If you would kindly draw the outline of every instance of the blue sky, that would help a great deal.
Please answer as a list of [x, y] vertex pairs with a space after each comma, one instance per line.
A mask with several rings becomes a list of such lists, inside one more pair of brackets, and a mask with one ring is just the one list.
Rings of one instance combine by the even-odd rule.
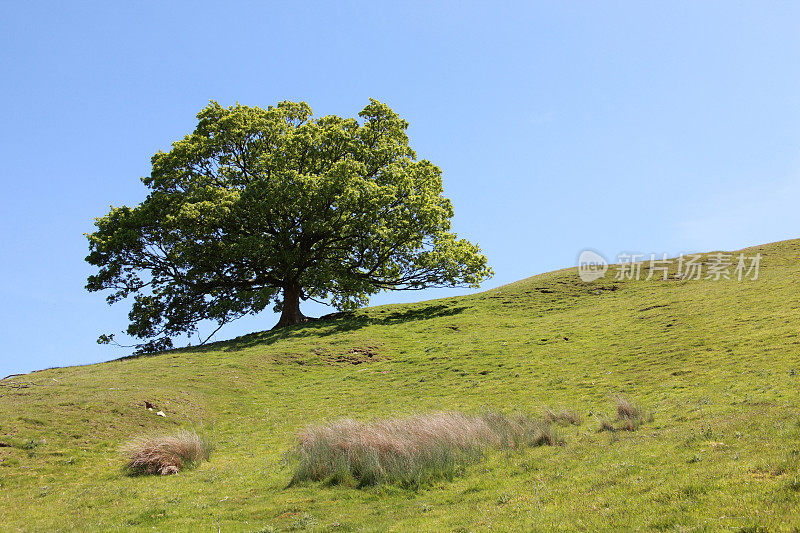
[[[127, 351], [94, 343], [99, 334], [125, 329], [127, 306], [107, 306], [102, 295], [85, 292], [87, 246], [83, 235], [110, 205], [137, 204], [147, 193], [138, 178], [149, 174], [149, 158], [195, 128], [195, 114], [209, 101], [265, 106], [284, 100], [306, 100], [318, 114], [354, 115], [373, 97], [385, 102], [409, 121], [412, 147], [443, 169], [445, 189], [455, 206], [454, 230], [481, 245], [497, 272], [486, 288], [574, 264], [579, 251], [589, 246], [613, 258], [620, 252], [669, 253], [731, 249], [800, 236], [800, 3], [794, 2], [335, 2], [3, 2], [0, 26], [1, 93], [5, 108], [0, 129], [2, 252], [0, 267], [0, 376], [47, 367], [97, 362], [125, 355]], [[271, 327], [276, 319], [269, 311], [226, 327], [217, 338], [223, 339]], [[419, 293], [384, 294], [372, 300], [377, 304], [464, 294], [463, 290], [432, 290]], [[309, 305], [306, 314], [325, 312]]]

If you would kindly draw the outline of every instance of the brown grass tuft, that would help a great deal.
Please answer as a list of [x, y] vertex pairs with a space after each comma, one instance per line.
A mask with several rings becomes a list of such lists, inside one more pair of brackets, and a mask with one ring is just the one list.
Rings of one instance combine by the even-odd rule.
[[605, 418], [598, 419], [599, 427], [599, 432], [608, 431], [617, 431], [612, 421]]
[[615, 398], [617, 416], [617, 420], [622, 423], [622, 429], [628, 431], [633, 431], [646, 422], [652, 422], [654, 418], [652, 413], [646, 410], [625, 397], [618, 394]]
[[182, 469], [192, 467], [208, 459], [213, 450], [213, 445], [193, 431], [180, 430], [173, 436], [160, 436], [140, 437], [125, 445], [122, 450], [127, 457], [125, 468], [129, 475], [149, 475], [158, 474], [163, 475], [176, 474]]
[[545, 420], [557, 424], [564, 426], [573, 425], [579, 425], [583, 422], [581, 415], [575, 411], [562, 406], [561, 408], [555, 409], [546, 408], [544, 412]]
[[549, 423], [534, 420], [524, 415], [511, 417], [498, 413], [490, 412], [479, 415], [473, 415], [457, 412], [436, 412], [428, 414], [363, 423], [349, 419], [308, 427], [300, 432], [296, 446], [288, 453], [288, 459], [295, 463], [292, 483], [308, 480], [338, 483], [354, 482], [359, 486], [373, 485], [385, 482], [396, 482], [402, 485], [418, 486], [438, 477], [451, 478], [467, 463], [478, 458], [485, 448], [516, 449], [529, 446], [561, 444], [561, 440]]
[[627, 431], [634, 431], [647, 422], [652, 422], [654, 418], [653, 414], [624, 396], [618, 394], [614, 399], [616, 414], [616, 418], [612, 420], [594, 415], [599, 424], [598, 431], [602, 432], [607, 431], [614, 432], [622, 430]]
[[618, 420], [633, 420], [641, 418], [642, 412], [639, 407], [623, 396], [617, 396], [614, 398], [615, 402], [617, 415]]

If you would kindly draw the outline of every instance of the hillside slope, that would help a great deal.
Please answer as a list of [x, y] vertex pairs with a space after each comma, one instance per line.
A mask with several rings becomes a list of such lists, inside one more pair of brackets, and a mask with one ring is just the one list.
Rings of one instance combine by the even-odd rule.
[[[580, 281], [575, 269], [552, 272], [472, 296], [365, 309], [347, 317], [253, 335], [199, 349], [189, 349], [89, 366], [48, 370], [0, 381], [0, 530], [129, 530], [255, 531], [311, 528], [320, 530], [585, 529], [735, 530], [761, 527], [786, 531], [800, 526], [800, 392], [800, 239], [747, 249], [763, 254], [759, 280]], [[561, 429], [567, 445], [491, 454], [456, 478], [416, 491], [389, 486], [361, 489], [313, 483], [287, 487], [290, 471], [283, 458], [298, 429], [314, 421], [349, 416], [365, 419], [439, 409], [477, 410], [486, 407], [535, 412], [563, 405], [583, 414], [583, 425]], [[121, 474], [119, 445], [137, 435], [179, 427], [203, 429], [217, 441], [217, 451], [209, 463], [174, 476], [129, 478]], [[612, 412], [612, 395], [624, 393], [654, 411], [654, 421], [633, 432], [598, 432], [597, 418]], [[145, 400], [167, 413], [165, 419], [143, 408]]]

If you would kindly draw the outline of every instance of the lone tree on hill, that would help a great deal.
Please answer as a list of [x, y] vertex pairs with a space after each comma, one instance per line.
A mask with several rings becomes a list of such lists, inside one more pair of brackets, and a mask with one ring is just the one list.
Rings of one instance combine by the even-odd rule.
[[300, 300], [326, 300], [341, 311], [367, 304], [369, 296], [382, 290], [411, 290], [429, 287], [476, 286], [493, 273], [479, 247], [451, 233], [452, 203], [442, 195], [441, 169], [427, 160], [417, 160], [405, 132], [409, 124], [384, 104], [372, 99], [356, 118], [314, 117], [308, 103], [282, 102], [266, 109], [237, 105], [225, 108], [213, 101], [199, 113], [195, 131], [152, 158], [152, 175], [141, 179], [149, 189], [149, 196], [137, 207], [112, 207], [107, 215], [95, 220], [96, 230], [88, 236], [90, 252], [86, 260], [100, 271], [88, 278], [88, 291], [111, 290], [109, 304], [133, 296], [128, 334], [147, 341], [139, 345], [140, 351], [155, 351], [172, 347], [171, 336], [194, 333], [203, 319], [223, 325], [246, 314], [256, 314], [272, 302], [281, 316], [276, 328], [307, 321], [300, 309]]

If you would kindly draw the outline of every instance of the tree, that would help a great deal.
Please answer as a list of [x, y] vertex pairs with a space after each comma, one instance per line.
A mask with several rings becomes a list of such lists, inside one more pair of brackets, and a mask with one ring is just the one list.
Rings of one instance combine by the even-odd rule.
[[451, 233], [452, 204], [443, 194], [441, 170], [428, 160], [417, 160], [405, 132], [409, 124], [384, 104], [372, 99], [356, 118], [314, 117], [308, 103], [282, 102], [266, 109], [237, 105], [226, 108], [213, 101], [199, 113], [195, 131], [152, 157], [152, 175], [142, 178], [150, 193], [137, 207], [112, 207], [107, 215], [95, 220], [96, 230], [88, 236], [90, 252], [86, 260], [100, 270], [88, 278], [88, 291], [112, 290], [107, 299], [110, 304], [132, 296], [128, 334], [149, 341], [138, 346], [145, 352], [172, 347], [170, 336], [195, 333], [199, 322], [209, 320], [220, 326], [244, 315], [257, 313], [273, 302], [281, 315], [277, 328], [306, 321], [300, 309], [300, 300], [326, 300], [341, 311], [367, 304], [369, 296], [383, 290], [413, 290], [428, 287], [476, 286], [493, 273], [477, 246]]

